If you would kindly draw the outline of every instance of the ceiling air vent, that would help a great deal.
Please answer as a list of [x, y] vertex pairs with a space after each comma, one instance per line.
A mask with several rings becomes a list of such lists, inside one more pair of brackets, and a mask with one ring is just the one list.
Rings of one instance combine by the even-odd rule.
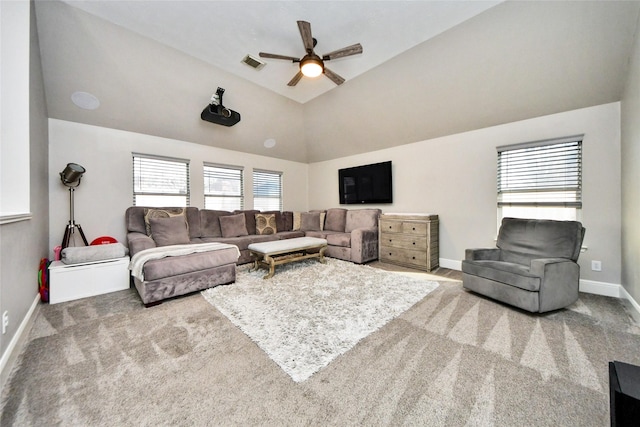
[[248, 54], [242, 60], [242, 62], [257, 70], [259, 70], [263, 68], [266, 64], [266, 63], [257, 58], [253, 56]]

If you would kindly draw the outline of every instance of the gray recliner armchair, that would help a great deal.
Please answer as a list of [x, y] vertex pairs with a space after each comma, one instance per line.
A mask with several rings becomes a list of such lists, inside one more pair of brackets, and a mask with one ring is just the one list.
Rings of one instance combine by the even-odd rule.
[[480, 249], [467, 249], [462, 264], [464, 288], [531, 312], [545, 312], [562, 308], [572, 304], [578, 299], [580, 268], [577, 263], [585, 233], [581, 222], [504, 218], [498, 236], [496, 248]]

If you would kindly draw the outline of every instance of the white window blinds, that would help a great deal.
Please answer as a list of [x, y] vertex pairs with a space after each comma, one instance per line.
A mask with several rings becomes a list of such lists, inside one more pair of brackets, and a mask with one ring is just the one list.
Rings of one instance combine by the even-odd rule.
[[205, 208], [230, 211], [243, 209], [244, 204], [243, 181], [243, 167], [219, 165], [205, 163], [203, 168], [204, 180], [204, 186]]
[[254, 209], [263, 211], [274, 210], [282, 211], [282, 172], [267, 171], [259, 170], [253, 170], [253, 185]]
[[497, 183], [498, 201], [498, 207], [511, 206], [561, 207], [572, 207], [580, 209], [582, 204], [582, 135], [560, 139], [498, 147]]
[[189, 160], [133, 153], [133, 201], [135, 206], [149, 206], [160, 207], [189, 206], [190, 198], [189, 173]]

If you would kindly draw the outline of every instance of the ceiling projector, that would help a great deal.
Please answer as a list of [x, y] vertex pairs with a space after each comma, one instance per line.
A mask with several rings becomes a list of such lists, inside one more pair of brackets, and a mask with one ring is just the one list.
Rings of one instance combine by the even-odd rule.
[[241, 120], [241, 116], [238, 112], [225, 108], [222, 103], [222, 99], [225, 89], [218, 87], [216, 92], [212, 95], [210, 103], [201, 113], [201, 118], [202, 120], [226, 126], [233, 126]]

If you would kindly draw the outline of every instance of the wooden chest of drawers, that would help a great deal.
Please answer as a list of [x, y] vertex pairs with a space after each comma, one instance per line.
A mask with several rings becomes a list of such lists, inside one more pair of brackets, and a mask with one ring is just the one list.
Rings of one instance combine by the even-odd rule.
[[439, 226], [438, 215], [428, 214], [382, 214], [379, 220], [379, 257], [380, 261], [428, 271], [435, 269], [439, 266], [439, 242], [438, 238]]

